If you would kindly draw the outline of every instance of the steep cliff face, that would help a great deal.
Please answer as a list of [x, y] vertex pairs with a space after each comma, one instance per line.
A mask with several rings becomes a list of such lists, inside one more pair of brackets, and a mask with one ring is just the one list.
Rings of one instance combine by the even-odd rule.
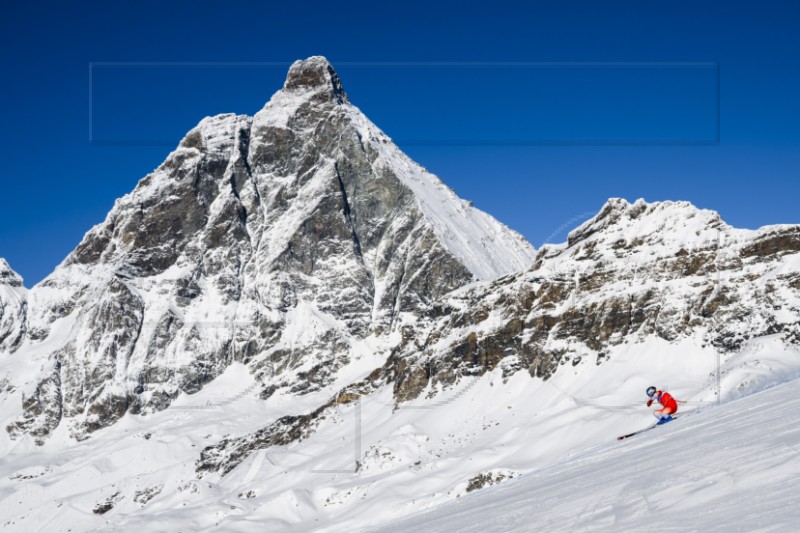
[[[723, 222], [716, 212], [698, 209], [686, 202], [645, 203], [611, 199], [597, 215], [573, 231], [563, 245], [543, 247], [528, 270], [457, 290], [445, 296], [415, 323], [403, 327], [403, 340], [380, 367], [364, 379], [339, 391], [329, 403], [301, 417], [285, 417], [251, 435], [229, 438], [204, 450], [197, 465], [198, 473], [229, 472], [253, 451], [305, 439], [337, 406], [390, 389], [397, 408], [413, 400], [430, 403], [429, 409], [446, 408], [436, 399], [448, 391], [465, 387], [463, 382], [494, 372], [506, 380], [518, 373], [529, 374], [531, 379], [547, 381], [560, 372], [572, 372], [580, 365], [584, 374], [592, 375], [592, 368], [602, 366], [629, 347], [655, 340], [668, 342], [664, 355], [687, 383], [698, 378], [696, 352], [717, 351], [731, 376], [741, 371], [736, 365], [760, 365], [754, 360], [737, 361], [735, 354], [750, 339], [777, 336], [786, 347], [800, 344], [800, 225], [770, 226], [755, 231], [734, 229]], [[747, 389], [748, 383], [741, 382], [732, 386]], [[629, 358], [621, 363], [636, 366]]]
[[316, 57], [292, 65], [283, 88], [254, 117], [225, 115], [203, 119], [155, 171], [141, 180], [134, 191], [118, 201], [103, 223], [93, 228], [56, 271], [31, 291], [26, 341], [18, 356], [34, 358], [42, 371], [23, 389], [23, 413], [7, 428], [13, 436], [28, 433], [44, 438], [66, 417], [76, 438], [118, 421], [126, 412], [145, 413], [166, 408], [179, 394], [196, 392], [234, 361], [246, 362], [261, 382], [264, 399], [278, 391], [300, 394], [315, 391], [331, 382], [340, 368], [353, 360], [352, 344], [375, 337], [378, 349], [389, 350], [397, 340], [391, 333], [426, 312], [439, 297], [470, 282], [490, 279], [529, 267], [535, 252], [521, 236], [456, 197], [443, 183], [410, 160], [348, 100], [337, 74], [326, 60]]
[[0, 257], [0, 358], [4, 351], [14, 351], [22, 340], [25, 333], [25, 325], [27, 310], [27, 291], [24, 287], [22, 278], [12, 270], [6, 261]]

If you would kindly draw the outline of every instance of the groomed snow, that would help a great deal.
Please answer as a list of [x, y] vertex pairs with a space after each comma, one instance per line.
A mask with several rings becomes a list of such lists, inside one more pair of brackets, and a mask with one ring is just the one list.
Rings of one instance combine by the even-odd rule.
[[797, 414], [800, 409], [800, 379], [715, 407], [707, 407], [671, 423], [623, 441], [611, 442], [579, 455], [547, 466], [507, 482], [461, 498], [457, 501], [392, 524], [379, 530], [396, 532], [576, 531], [795, 531], [800, 523], [800, 427], [797, 423]]
[[[469, 530], [474, 524], [490, 530], [619, 529], [644, 528], [650, 516], [667, 524], [698, 524], [698, 530], [715, 529], [725, 512], [711, 509], [729, 497], [742, 511], [733, 518], [747, 525], [786, 524], [797, 516], [790, 506], [778, 511], [778, 504], [796, 503], [800, 433], [794, 429], [800, 381], [749, 397], [751, 391], [799, 376], [800, 354], [772, 336], [753, 341], [721, 360], [722, 407], [716, 407], [715, 351], [700, 348], [691, 340], [676, 345], [659, 339], [617, 347], [602, 366], [590, 360], [560, 371], [545, 383], [520, 372], [504, 381], [500, 368], [477, 379], [465, 376], [457, 385], [428, 400], [421, 398], [395, 409], [390, 387], [358, 402], [333, 408], [308, 440], [257, 451], [223, 478], [215, 473], [198, 479], [194, 469], [201, 450], [226, 435], [245, 435], [284, 415], [310, 412], [343, 383], [307, 396], [275, 395], [265, 402], [259, 399], [246, 367], [236, 364], [198, 393], [180, 397], [170, 409], [146, 416], [129, 416], [80, 443], [68, 438], [65, 424], [40, 448], [28, 436], [13, 442], [0, 433], [0, 522], [9, 531], [189, 530], [196, 531], [355, 531], [380, 527], [415, 529], [442, 531]], [[690, 408], [702, 410], [651, 433], [619, 444], [614, 437], [650, 425], [654, 420], [644, 402], [643, 388], [651, 384], [667, 387]], [[486, 472], [522, 477], [467, 494], [468, 480]], [[376, 361], [365, 362], [376, 347], [365, 342], [345, 374], [362, 376]], [[92, 510], [110, 498], [115, 506], [102, 516]], [[443, 504], [434, 515], [400, 520]], [[755, 498], [757, 514], [741, 504]], [[148, 490], [155, 493], [150, 501], [141, 501]]]

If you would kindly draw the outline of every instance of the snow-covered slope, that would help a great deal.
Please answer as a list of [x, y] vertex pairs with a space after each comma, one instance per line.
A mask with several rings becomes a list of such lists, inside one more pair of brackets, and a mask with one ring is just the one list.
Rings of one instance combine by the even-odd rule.
[[800, 406], [800, 380], [795, 380], [721, 406], [703, 409], [687, 417], [620, 443], [611, 442], [538, 469], [501, 485], [469, 495], [454, 502], [376, 530], [398, 532], [480, 532], [489, 530], [516, 531], [660, 531], [794, 531], [800, 523], [800, 431], [796, 423], [796, 414]]
[[[228, 474], [196, 476], [195, 463], [200, 449], [228, 434], [246, 433], [289, 412], [312, 412], [320, 399], [312, 395], [296, 398], [274, 396], [264, 403], [256, 394], [256, 383], [245, 366], [234, 362], [223, 375], [195, 395], [180, 397], [169, 409], [144, 417], [127, 417], [83, 442], [75, 442], [62, 425], [43, 445], [0, 437], [4, 460], [0, 464], [0, 523], [12, 531], [50, 530], [73, 531], [162, 529], [204, 531], [355, 531], [385, 526], [391, 530], [403, 517], [458, 500], [459, 504], [431, 522], [443, 531], [460, 530], [462, 512], [485, 526], [492, 521], [523, 529], [557, 529], [611, 525], [608, 508], [617, 508], [621, 527], [644, 520], [648, 502], [663, 520], [670, 517], [643, 486], [652, 481], [662, 491], [673, 481], [677, 487], [664, 502], [691, 511], [693, 503], [680, 489], [691, 488], [695, 497], [715, 501], [756, 487], [732, 482], [734, 478], [748, 483], [761, 465], [776, 467], [780, 462], [751, 462], [751, 458], [777, 451], [789, 473], [796, 473], [784, 444], [796, 444], [789, 421], [797, 407], [797, 386], [783, 397], [789, 403], [776, 415], [777, 402], [761, 403], [762, 396], [744, 396], [800, 374], [800, 352], [774, 336], [752, 340], [724, 360], [721, 367], [722, 407], [716, 407], [716, 351], [687, 341], [678, 344], [658, 339], [613, 350], [612, 358], [601, 366], [577, 365], [542, 382], [521, 373], [505, 378], [500, 367], [436, 397], [396, 408], [389, 389], [356, 402], [338, 404], [306, 439], [259, 449]], [[617, 444], [615, 436], [650, 425], [655, 420], [644, 404], [644, 388], [652, 383], [667, 387], [677, 397], [688, 402], [680, 408], [701, 410], [662, 428], [663, 432]], [[493, 506], [494, 484], [512, 483], [522, 476], [522, 487], [502, 493], [527, 505], [528, 490], [537, 496], [554, 484], [558, 491], [534, 505], [538, 513], [512, 511], [512, 507], [481, 507], [488, 514], [479, 520], [470, 514], [474, 493], [487, 490]], [[749, 420], [759, 419], [776, 440], [755, 440]], [[772, 470], [766, 470], [759, 489], [782, 495], [782, 487], [770, 485]], [[649, 439], [684, 434], [691, 435], [674, 446], [666, 439], [648, 445]], [[618, 469], [606, 488], [596, 480], [609, 469]], [[581, 522], [560, 522], [567, 514], [581, 510]], [[593, 520], [592, 491], [603, 497]], [[733, 413], [748, 415], [741, 428]], [[738, 456], [739, 463], [715, 468]]]
[[414, 194], [415, 201], [440, 240], [478, 279], [486, 281], [528, 268], [533, 260], [533, 248], [522, 236], [512, 231], [488, 214], [473, 207], [471, 202], [458, 198], [453, 190], [412, 160], [354, 106], [348, 106], [347, 111], [361, 138], [368, 140], [380, 155], [380, 165], [395, 172], [401, 180]]
[[[745, 393], [800, 369], [797, 348], [800, 325], [800, 227], [778, 226], [755, 231], [733, 230], [715, 215], [682, 203], [633, 203], [613, 199], [565, 245], [543, 248], [530, 270], [483, 284], [475, 284], [445, 296], [434, 310], [403, 330], [404, 342], [369, 376], [341, 389], [312, 411], [296, 411], [245, 435], [228, 437], [202, 451], [196, 472], [206, 480], [235, 478], [255, 456], [295, 446], [315, 458], [326, 457], [331, 433], [329, 420], [347, 406], [368, 405], [380, 398], [388, 407], [360, 426], [379, 428], [360, 441], [359, 469], [394, 472], [408, 484], [415, 463], [434, 464], [419, 481], [421, 489], [391, 496], [391, 483], [354, 481], [355, 492], [375, 494], [381, 505], [394, 509], [434, 504], [456, 496], [461, 483], [487, 483], [485, 476], [524, 471], [611, 438], [619, 431], [635, 429], [634, 403], [653, 380], [671, 389], [679, 398], [703, 404]], [[523, 417], [515, 418], [516, 405], [525, 405]], [[303, 480], [295, 490], [309, 489]], [[582, 416], [587, 423], [574, 424]], [[762, 351], [761, 342], [772, 346]]]

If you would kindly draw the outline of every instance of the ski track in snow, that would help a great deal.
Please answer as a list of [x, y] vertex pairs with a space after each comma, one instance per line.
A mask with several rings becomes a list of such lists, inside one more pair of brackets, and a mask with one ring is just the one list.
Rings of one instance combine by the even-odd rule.
[[407, 519], [377, 531], [409, 532], [416, 531], [436, 532], [606, 530], [750, 531], [757, 530], [792, 531], [800, 524], [800, 427], [796, 424], [800, 393], [800, 380], [794, 380], [762, 392], [719, 406], [709, 407], [626, 441], [606, 445], [576, 459], [561, 462]]

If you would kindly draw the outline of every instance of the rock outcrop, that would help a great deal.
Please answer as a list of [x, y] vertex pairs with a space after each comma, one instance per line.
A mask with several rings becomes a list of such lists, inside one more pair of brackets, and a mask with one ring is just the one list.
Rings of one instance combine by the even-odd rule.
[[[612, 198], [597, 215], [569, 234], [566, 245], [542, 247], [533, 266], [527, 271], [454, 293], [444, 300], [439, 317], [430, 328], [418, 330], [408, 348], [397, 355], [405, 367], [394, 382], [396, 398], [415, 399], [429, 384], [451, 384], [462, 375], [476, 375], [501, 366], [506, 374], [522, 370], [545, 380], [562, 366], [586, 359], [601, 365], [612, 346], [641, 341], [653, 335], [669, 341], [691, 338], [724, 352], [736, 351], [747, 339], [780, 333], [787, 343], [798, 343], [800, 330], [800, 293], [798, 289], [800, 226], [769, 226], [756, 231], [734, 229], [723, 222], [716, 212], [698, 209], [686, 202], [634, 203]], [[433, 369], [421, 380], [422, 368]]]
[[27, 301], [27, 291], [23, 285], [23, 279], [11, 269], [5, 259], [0, 258], [0, 358], [4, 351], [10, 352], [16, 350], [24, 337], [26, 329]]

